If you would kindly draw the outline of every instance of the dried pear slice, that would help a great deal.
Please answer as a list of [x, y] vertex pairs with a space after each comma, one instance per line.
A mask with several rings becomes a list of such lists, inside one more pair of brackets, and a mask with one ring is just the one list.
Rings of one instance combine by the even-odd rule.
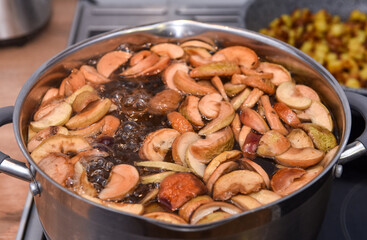
[[310, 136], [316, 148], [322, 151], [327, 152], [336, 146], [337, 146], [337, 142], [335, 137], [332, 132], [331, 132], [327, 129], [323, 127], [313, 123], [303, 123], [298, 126], [301, 128]]
[[37, 121], [32, 121], [30, 124], [33, 130], [37, 131], [37, 132], [43, 129], [47, 128], [51, 126], [57, 126], [62, 125], [68, 122], [72, 112], [72, 108], [69, 103], [64, 102], [60, 102], [62, 103], [57, 104], [51, 112]]
[[240, 69], [236, 63], [228, 61], [224, 61], [220, 62], [213, 62], [203, 65], [197, 67], [191, 70], [190, 75], [190, 77], [197, 78], [208, 78], [216, 76], [232, 76], [233, 74], [240, 73]]
[[288, 81], [279, 85], [276, 91], [276, 97], [279, 102], [283, 102], [284, 103], [291, 108], [295, 109], [302, 110], [306, 109], [311, 105], [312, 101], [310, 98], [306, 97], [303, 96], [301, 92], [297, 89], [295, 84], [292, 82]]
[[160, 183], [165, 178], [170, 175], [174, 174], [176, 172], [174, 171], [166, 171], [168, 172], [163, 172], [155, 174], [153, 174], [145, 176], [141, 176], [140, 179], [140, 183], [143, 184], [156, 183]]

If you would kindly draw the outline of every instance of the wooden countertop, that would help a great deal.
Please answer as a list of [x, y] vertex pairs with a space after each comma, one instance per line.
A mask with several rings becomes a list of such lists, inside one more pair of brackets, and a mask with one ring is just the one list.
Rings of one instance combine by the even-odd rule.
[[[44, 62], [55, 55], [66, 47], [69, 34], [74, 15], [77, 0], [52, 0], [52, 15], [49, 23], [39, 34], [22, 46], [8, 47], [4, 47], [0, 48], [0, 107], [14, 105], [18, 94], [21, 88], [31, 74]], [[0, 173], [0, 240], [15, 239], [28, 190], [29, 184], [20, 180], [16, 179]], [[0, 127], [0, 150], [17, 160], [25, 161], [25, 160], [16, 142], [11, 124]]]

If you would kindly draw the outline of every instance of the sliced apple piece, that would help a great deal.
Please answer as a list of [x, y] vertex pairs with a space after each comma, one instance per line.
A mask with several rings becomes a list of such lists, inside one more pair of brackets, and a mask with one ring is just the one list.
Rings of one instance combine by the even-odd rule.
[[181, 216], [185, 221], [189, 222], [191, 217], [191, 216], [196, 209], [202, 205], [211, 202], [213, 202], [213, 200], [210, 196], [206, 195], [201, 195], [203, 196], [198, 196], [190, 200], [183, 205], [179, 210], [179, 216]]
[[62, 125], [68, 122], [72, 112], [72, 108], [69, 103], [64, 102], [60, 102], [62, 103], [57, 104], [49, 113], [40, 119], [36, 121], [31, 122], [30, 125], [34, 131], [39, 131], [46, 128], [47, 128], [51, 126], [57, 126]]
[[236, 141], [239, 142], [239, 137], [241, 129], [241, 123], [239, 115], [236, 113], [234, 118], [231, 124], [231, 127]]
[[200, 99], [198, 106], [200, 113], [209, 119], [212, 119], [217, 117], [219, 113], [220, 109], [221, 102], [223, 98], [219, 93], [213, 93], [205, 96]]
[[214, 93], [218, 92], [216, 90], [211, 87], [204, 86], [199, 84], [193, 79], [188, 75], [188, 73], [181, 70], [177, 70], [174, 75], [173, 78], [173, 82], [177, 89], [178, 89], [183, 92], [188, 94], [192, 94], [196, 96], [204, 96], [208, 94]]
[[274, 75], [272, 74], [274, 73], [266, 72], [259, 71], [256, 69], [257, 70], [252, 69], [244, 68], [246, 67], [241, 67], [241, 69], [242, 73], [246, 76], [257, 76], [261, 78], [268, 79], [272, 79]]
[[276, 91], [276, 97], [279, 102], [282, 102], [291, 108], [302, 110], [306, 109], [311, 105], [312, 101], [310, 98], [306, 97], [303, 96], [301, 92], [297, 89], [295, 84], [292, 82], [288, 81], [279, 85]]
[[322, 151], [327, 152], [336, 146], [337, 146], [337, 141], [335, 137], [332, 132], [331, 132], [327, 129], [319, 125], [312, 123], [303, 123], [298, 126], [301, 128], [305, 131], [306, 131], [312, 140], [316, 148]]
[[102, 205], [124, 212], [140, 215], [144, 212], [144, 206], [141, 204], [126, 203], [122, 202], [103, 201], [102, 200]]
[[161, 43], [151, 47], [150, 50], [161, 56], [168, 56], [173, 59], [176, 59], [181, 58], [184, 54], [184, 52], [183, 48], [175, 44], [169, 43]]
[[190, 56], [196, 55], [202, 57], [200, 58], [209, 59], [211, 58], [211, 54], [206, 49], [198, 47], [185, 47], [183, 48], [186, 53]]
[[223, 102], [220, 102], [219, 113], [217, 117], [206, 125], [205, 127], [200, 130], [198, 134], [204, 136], [220, 130], [230, 125], [232, 122], [235, 116], [235, 111], [230, 103], [221, 101]]
[[310, 118], [312, 122], [313, 123], [321, 126], [331, 131], [333, 130], [333, 122], [329, 111], [328, 110], [321, 102], [317, 101], [312, 101], [312, 104], [305, 110], [305, 114], [307, 114]]
[[38, 162], [38, 166], [50, 177], [55, 181], [60, 184], [60, 185], [65, 186], [65, 182], [67, 179], [72, 177], [74, 173], [74, 168], [72, 164], [70, 163], [68, 158], [66, 155], [53, 153], [48, 155], [43, 158]]
[[206, 194], [207, 190], [205, 186], [201, 181], [201, 180], [194, 175], [190, 173], [176, 173], [171, 175], [164, 178], [160, 185], [158, 196], [158, 201], [165, 206], [173, 211], [177, 210], [179, 208], [188, 201], [199, 195]]
[[42, 159], [51, 153], [77, 153], [86, 150], [90, 149], [91, 147], [87, 141], [87, 140], [82, 137], [76, 136], [64, 135], [58, 134], [60, 135], [55, 135], [48, 138], [41, 143], [31, 154], [32, 159], [37, 163]]
[[84, 91], [79, 94], [78, 94], [73, 102], [72, 106], [74, 111], [78, 113], [82, 111], [85, 108], [91, 103], [100, 99], [96, 92]]
[[139, 151], [139, 155], [141, 159], [146, 159], [152, 161], [164, 161], [164, 159], [168, 151], [171, 149], [173, 142], [180, 134], [179, 132], [173, 129], [165, 128], [163, 128], [149, 134], [145, 139]]
[[135, 65], [128, 68], [120, 74], [121, 76], [134, 77], [140, 76], [145, 74], [147, 69], [149, 69], [151, 68], [160, 61], [161, 58], [157, 55], [157, 54], [153, 53], [151, 54], [142, 60], [140, 61]]
[[139, 181], [139, 173], [135, 167], [127, 164], [121, 164], [119, 165], [115, 165], [112, 169], [108, 182], [104, 189], [99, 193], [98, 197], [103, 200], [120, 200], [127, 194], [133, 190]]
[[165, 171], [167, 172], [162, 172], [154, 174], [143, 176], [140, 177], [140, 183], [143, 184], [156, 183], [160, 183], [167, 177], [177, 172], [171, 171]]
[[171, 63], [164, 71], [162, 77], [162, 81], [166, 84], [169, 89], [173, 89], [174, 90], [179, 91], [174, 83], [174, 80], [173, 80], [175, 73], [179, 70], [184, 72], [188, 74], [189, 70], [188, 66], [184, 63]]
[[[73, 162], [74, 166], [73, 183], [73, 190], [74, 190], [80, 195], [86, 198], [88, 197], [93, 198], [97, 197], [98, 195], [96, 188], [94, 188], [92, 183], [88, 181], [88, 179], [86, 171], [83, 166], [80, 162]], [[101, 201], [100, 199], [97, 200]]]
[[257, 172], [263, 179], [266, 187], [269, 188], [270, 188], [270, 180], [268, 175], [262, 167], [253, 161], [250, 160], [245, 158], [242, 158], [238, 161], [242, 164], [243, 168], [248, 170]]
[[326, 168], [329, 164], [334, 158], [336, 153], [339, 148], [339, 146], [337, 146], [328, 151], [323, 159], [319, 164], [323, 167]]
[[186, 151], [185, 158], [186, 163], [187, 165], [194, 174], [200, 177], [203, 177], [206, 166], [206, 165], [197, 159], [192, 153], [190, 149], [190, 147], [188, 147]]
[[257, 154], [263, 157], [272, 157], [277, 156], [284, 153], [285, 152], [289, 149], [291, 145], [288, 139], [280, 133], [279, 132], [274, 130], [271, 130], [267, 132], [260, 138], [259, 145], [257, 149]]
[[134, 162], [134, 165], [138, 167], [152, 168], [156, 168], [158, 169], [171, 171], [180, 172], [190, 172], [190, 169], [181, 165], [173, 163], [168, 162], [156, 161], [143, 161], [141, 162]]
[[46, 139], [51, 136], [58, 134], [68, 135], [69, 132], [68, 131], [65, 127], [59, 126], [52, 126], [50, 127], [49, 127], [40, 131], [33, 136], [28, 142], [27, 147], [28, 151], [31, 152], [38, 146], [42, 143], [42, 141]]
[[259, 60], [257, 55], [252, 49], [242, 46], [231, 46], [220, 50], [213, 55], [213, 61], [218, 61], [216, 60], [222, 61], [223, 57], [229, 61], [233, 61], [242, 66], [246, 68], [252, 69], [257, 67], [259, 63]]
[[253, 198], [247, 195], [238, 194], [238, 195], [232, 197], [231, 200], [233, 203], [244, 211], [245, 211], [257, 208], [263, 205], [260, 202]]
[[257, 88], [266, 93], [271, 95], [275, 93], [275, 87], [273, 83], [270, 80], [258, 77], [259, 76], [246, 76], [242, 81], [242, 83], [248, 86], [250, 86], [254, 88]]
[[240, 93], [241, 92], [246, 88], [246, 85], [242, 84], [233, 84], [229, 82], [228, 82], [223, 85], [224, 87], [225, 92], [229, 97], [233, 97]]
[[239, 134], [239, 138], [238, 142], [241, 149], [244, 145], [247, 137], [250, 132], [251, 132], [251, 128], [245, 125], [243, 125]]
[[222, 200], [222, 201], [230, 199], [233, 196], [239, 193], [247, 194], [258, 191], [263, 187], [264, 181], [262, 177], [257, 173], [252, 171], [246, 170], [236, 170], [222, 176], [218, 179], [214, 185], [213, 192], [213, 199], [216, 200]]
[[301, 129], [293, 129], [287, 136], [287, 137], [290, 142], [292, 147], [295, 148], [304, 148], [309, 147], [313, 148], [314, 147], [313, 143], [311, 139], [307, 134], [306, 132], [305, 132]]
[[210, 44], [207, 43], [202, 41], [196, 40], [190, 40], [185, 42], [180, 45], [182, 48], [191, 47], [202, 48], [213, 52], [215, 51], [215, 47]]
[[313, 148], [308, 147], [306, 148], [295, 148], [291, 147], [285, 152], [284, 153], [277, 156], [275, 158], [279, 163], [285, 166], [292, 167], [300, 167], [304, 168], [315, 165], [316, 164], [320, 162], [323, 158], [325, 154], [324, 152]]
[[282, 121], [289, 125], [293, 127], [297, 127], [297, 125], [301, 123], [296, 113], [291, 110], [285, 103], [280, 102], [276, 102], [273, 107], [276, 112]]
[[238, 110], [243, 104], [246, 100], [246, 99], [250, 97], [250, 94], [253, 92], [248, 88], [247, 88], [244, 90], [239, 94], [232, 99], [231, 100], [230, 102], [235, 110]]
[[267, 73], [272, 73], [273, 75], [271, 81], [274, 85], [279, 86], [281, 83], [289, 81], [292, 81], [291, 75], [290, 74], [287, 69], [286, 69], [282, 66], [281, 65], [267, 62], [261, 62], [256, 70], [259, 71]]
[[262, 136], [263, 135], [255, 133], [251, 131], [247, 134], [247, 136], [243, 144], [241, 149], [243, 152], [244, 157], [253, 158], [255, 157], [256, 151], [259, 144], [259, 142]]
[[46, 103], [48, 103], [54, 99], [58, 97], [59, 97], [59, 89], [57, 88], [50, 88], [50, 90], [49, 88], [43, 97], [41, 102], [41, 106]]
[[255, 199], [263, 205], [265, 205], [275, 201], [281, 198], [282, 197], [278, 194], [272, 191], [264, 189], [261, 190], [257, 192], [254, 192], [248, 195], [251, 197]]
[[98, 62], [96, 68], [99, 73], [108, 78], [111, 74], [113, 72], [120, 66], [127, 62], [131, 56], [131, 54], [127, 52], [121, 51], [111, 51], [102, 56]]
[[305, 85], [297, 84], [296, 87], [297, 90], [305, 97], [312, 99], [312, 100], [320, 102], [320, 98], [316, 91], [309, 87]]
[[190, 122], [196, 126], [202, 127], [204, 124], [203, 120], [199, 111], [199, 100], [201, 100], [197, 97], [192, 95], [188, 95], [182, 103], [179, 110], [182, 115]]
[[72, 105], [75, 100], [76, 97], [80, 94], [86, 91], [91, 92], [95, 92], [95, 89], [89, 85], [86, 85], [82, 87], [76, 91], [71, 95], [65, 99], [65, 102], [71, 105]]
[[146, 69], [142, 71], [140, 75], [149, 76], [157, 74], [161, 72], [169, 65], [170, 61], [170, 57], [168, 56], [161, 56], [157, 62], [151, 66], [146, 68]]
[[106, 77], [98, 72], [93, 66], [85, 65], [84, 65], [80, 67], [80, 70], [83, 74], [85, 79], [90, 82], [96, 84], [102, 84], [112, 81]]
[[245, 125], [257, 131], [262, 134], [263, 134], [270, 130], [267, 124], [263, 118], [254, 110], [250, 108], [244, 108], [240, 116], [241, 122]]
[[70, 129], [84, 128], [98, 121], [104, 117], [108, 112], [111, 105], [111, 100], [107, 98], [96, 101], [95, 101], [94, 105], [89, 108], [91, 109], [88, 109], [72, 117], [65, 125]]
[[230, 172], [237, 169], [239, 165], [235, 162], [233, 161], [229, 161], [219, 165], [209, 177], [206, 184], [207, 188], [211, 194], [213, 187], [215, 183], [221, 176]]
[[279, 118], [279, 117], [276, 112], [271, 105], [268, 95], [263, 95], [261, 98], [261, 103], [264, 109], [266, 118], [268, 123], [269, 123], [271, 129], [276, 131], [284, 135], [286, 135], [288, 134], [288, 130], [284, 127]]
[[217, 156], [209, 163], [205, 169], [203, 179], [204, 182], [207, 182], [209, 178], [218, 167], [220, 165], [225, 162], [232, 161], [234, 161], [240, 158], [241, 156], [241, 152], [237, 150], [232, 150], [230, 151], [225, 151], [221, 153]]
[[234, 139], [232, 131], [229, 127], [227, 127], [219, 131], [207, 135], [205, 139], [201, 139], [192, 144], [189, 148], [191, 152], [199, 161], [203, 163], [207, 163], [222, 152], [232, 149], [234, 144]]
[[217, 211], [215, 212], [214, 212], [205, 216], [202, 218], [196, 223], [197, 225], [202, 224], [207, 224], [222, 220], [227, 218], [233, 215], [226, 212], [221, 211]]
[[166, 212], [152, 212], [150, 213], [144, 214], [143, 216], [150, 218], [152, 218], [156, 220], [168, 223], [175, 224], [187, 224], [187, 222], [180, 217], [175, 214]]
[[142, 50], [136, 53], [131, 57], [129, 62], [130, 66], [133, 66], [137, 64], [141, 61], [147, 57], [152, 54], [152, 52], [148, 50]]
[[223, 85], [222, 81], [218, 76], [214, 76], [211, 80], [211, 82], [213, 85], [219, 92], [222, 96], [224, 100], [228, 102], [229, 100]]
[[177, 112], [171, 112], [167, 114], [168, 121], [169, 121], [173, 129], [174, 129], [181, 133], [192, 132], [194, 132], [193, 128], [190, 122], [181, 114]]
[[240, 107], [241, 109], [242, 110], [246, 108], [253, 108], [257, 102], [258, 102], [260, 98], [264, 93], [264, 92], [257, 88], [253, 88], [246, 99], [245, 99]]
[[164, 115], [177, 109], [182, 99], [181, 95], [177, 91], [170, 89], [166, 89], [158, 93], [150, 99], [148, 106], [149, 106], [149, 112], [154, 114], [163, 115]]
[[175, 139], [172, 145], [172, 156], [175, 163], [185, 166], [187, 166], [185, 158], [186, 156], [186, 151], [189, 145], [201, 139], [201, 138], [197, 133], [193, 132], [186, 132], [179, 136]]
[[240, 69], [236, 63], [229, 61], [223, 61], [219, 62], [213, 62], [203, 65], [197, 67], [191, 70], [190, 75], [190, 77], [197, 78], [208, 78], [216, 76], [232, 76], [233, 74], [240, 73]]
[[230, 214], [233, 215], [237, 214], [242, 212], [242, 210], [235, 206], [229, 203], [223, 202], [214, 201], [202, 205], [192, 214], [190, 222], [192, 224], [196, 224], [203, 218], [219, 210], [221, 210]]

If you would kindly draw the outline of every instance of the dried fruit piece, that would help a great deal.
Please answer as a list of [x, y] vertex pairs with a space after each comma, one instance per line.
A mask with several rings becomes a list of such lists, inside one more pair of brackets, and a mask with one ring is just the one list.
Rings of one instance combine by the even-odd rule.
[[182, 115], [190, 122], [196, 126], [202, 127], [203, 125], [204, 127], [204, 123], [202, 119], [201, 115], [199, 111], [199, 98], [195, 96], [190, 95], [185, 98], [185, 99], [182, 103], [179, 110]]
[[145, 159], [152, 161], [163, 161], [167, 153], [172, 146], [173, 141], [181, 134], [176, 130], [167, 128], [163, 128], [149, 134], [145, 139], [139, 151], [139, 154], [140, 158]]
[[261, 140], [262, 135], [253, 132], [249, 132], [247, 135], [247, 136], [244, 143], [243, 144], [242, 149], [244, 156], [244, 157], [253, 158], [255, 157], [255, 155], [257, 148], [259, 144], [260, 138]]
[[184, 52], [183, 48], [175, 44], [169, 43], [161, 43], [151, 47], [150, 50], [161, 56], [168, 56], [173, 59], [181, 58], [184, 54]]
[[219, 62], [213, 62], [203, 65], [197, 67], [191, 70], [190, 75], [190, 77], [197, 78], [207, 78], [217, 76], [230, 76], [237, 73], [240, 73], [240, 69], [236, 63], [229, 61], [223, 61]]
[[43, 158], [38, 162], [38, 166], [52, 179], [61, 185], [65, 186], [65, 182], [68, 178], [72, 177], [74, 173], [74, 169], [73, 165], [69, 162], [69, 160], [67, 156], [61, 154], [57, 154], [53, 153], [48, 155]]
[[237, 195], [232, 197], [231, 200], [233, 203], [244, 211], [250, 210], [262, 206], [262, 205], [260, 202], [253, 198], [248, 195], [245, 195], [239, 194]]
[[182, 218], [174, 214], [165, 212], [152, 212], [150, 213], [144, 214], [143, 216], [150, 218], [152, 218], [161, 221], [173, 224], [188, 224]]
[[49, 113], [38, 120], [36, 121], [32, 121], [30, 124], [33, 130], [38, 131], [47, 128], [51, 126], [59, 126], [64, 124], [69, 121], [72, 112], [72, 108], [69, 103], [64, 102], [63, 102], [56, 104], [53, 108]]
[[38, 146], [42, 143], [42, 141], [46, 139], [51, 136], [58, 134], [68, 135], [69, 132], [68, 131], [65, 127], [59, 126], [53, 126], [42, 130], [37, 133], [35, 133], [33, 137], [28, 141], [27, 148], [29, 152], [31, 152]]
[[79, 94], [78, 94], [73, 102], [72, 107], [75, 112], [79, 113], [91, 103], [100, 99], [96, 92], [84, 91]]
[[276, 96], [277, 100], [284, 103], [291, 108], [297, 109], [301, 110], [306, 109], [311, 105], [312, 101], [311, 99], [303, 96], [296, 87], [296, 85], [292, 82], [288, 81], [279, 85], [276, 91]]
[[222, 96], [224, 100], [228, 102], [229, 100], [223, 85], [222, 81], [218, 76], [214, 76], [211, 80], [211, 82], [214, 86], [219, 92]]
[[241, 122], [245, 125], [263, 134], [270, 130], [264, 119], [254, 110], [249, 108], [244, 108], [240, 115]]
[[288, 130], [284, 127], [279, 118], [276, 112], [272, 107], [270, 103], [269, 96], [267, 95], [263, 95], [261, 98], [261, 102], [264, 109], [266, 118], [268, 123], [269, 123], [271, 129], [276, 131], [284, 135], [286, 135], [288, 134]]
[[175, 139], [172, 145], [172, 156], [175, 163], [185, 166], [187, 165], [185, 158], [186, 158], [186, 153], [188, 146], [202, 138], [197, 133], [193, 132], [186, 132], [179, 136]]
[[236, 96], [238, 94], [243, 91], [246, 87], [246, 85], [242, 84], [235, 84], [228, 82], [223, 85], [224, 87], [225, 92], [227, 96], [232, 97]]
[[188, 94], [192, 94], [196, 96], [204, 96], [208, 94], [214, 93], [218, 92], [216, 90], [211, 87], [203, 86], [198, 83], [188, 75], [188, 73], [181, 70], [177, 70], [173, 77], [173, 82], [177, 89], [178, 89], [183, 92]]
[[316, 101], [320, 102], [320, 98], [316, 91], [309, 87], [305, 85], [298, 84], [297, 83], [296, 88], [302, 95], [315, 101]]
[[310, 136], [316, 148], [322, 151], [327, 152], [331, 149], [338, 145], [335, 137], [332, 132], [331, 132], [327, 129], [323, 127], [313, 123], [303, 123], [298, 126], [301, 128]]
[[171, 112], [167, 114], [168, 121], [169, 121], [173, 129], [174, 129], [181, 133], [189, 132], [193, 132], [194, 131], [192, 126], [188, 120], [181, 114], [177, 112]]
[[289, 81], [293, 81], [292, 80], [290, 73], [282, 66], [281, 65], [267, 62], [261, 62], [256, 70], [259, 71], [266, 73], [272, 73], [273, 75], [271, 81], [274, 85], [279, 86], [281, 83]]
[[303, 112], [307, 115], [308, 115], [312, 122], [313, 123], [321, 126], [331, 131], [333, 130], [333, 122], [330, 113], [326, 107], [320, 102], [316, 101], [312, 101], [312, 104]]
[[271, 95], [275, 93], [275, 87], [273, 83], [270, 80], [261, 78], [257, 76], [247, 76], [249, 77], [245, 77], [242, 81], [242, 83], [248, 86], [250, 86], [254, 88], [257, 88], [266, 93]]
[[157, 168], [162, 170], [166, 170], [178, 172], [190, 172], [190, 169], [188, 168], [174, 163], [157, 161], [144, 161], [140, 162], [134, 162], [134, 165], [140, 167], [153, 168]]
[[179, 91], [174, 83], [174, 79], [173, 79], [176, 72], [179, 70], [188, 74], [189, 70], [188, 66], [184, 63], [171, 63], [164, 71], [162, 77], [162, 81], [166, 84], [168, 88], [178, 91]]
[[147, 69], [151, 68], [152, 67], [159, 62], [160, 58], [157, 54], [153, 53], [151, 54], [142, 60], [140, 61], [135, 65], [128, 68], [119, 75], [123, 75], [121, 76], [135, 77], [140, 76], [145, 74]]
[[108, 183], [103, 190], [99, 193], [98, 197], [103, 200], [120, 200], [127, 194], [133, 190], [139, 181], [139, 173], [135, 167], [127, 164], [119, 164], [121, 165], [116, 165], [112, 168]]
[[197, 177], [190, 173], [176, 173], [166, 177], [162, 182], [161, 181], [158, 197], [159, 202], [167, 207], [173, 211], [179, 208], [188, 201], [195, 197], [199, 195], [206, 194], [207, 190], [204, 184]]
[[87, 81], [92, 83], [95, 84], [101, 84], [106, 83], [112, 81], [106, 77], [98, 72], [93, 66], [85, 65], [84, 65], [80, 67], [80, 71], [81, 71], [84, 77]]
[[180, 45], [182, 48], [191, 47], [202, 48], [206, 49], [210, 51], [215, 51], [215, 47], [210, 44], [207, 43], [202, 41], [196, 40], [190, 40], [185, 42]]
[[141, 184], [158, 183], [162, 182], [165, 178], [171, 175], [177, 173], [174, 171], [165, 171], [167, 172], [163, 172], [149, 175], [141, 176], [140, 178], [140, 182]]
[[257, 149], [257, 154], [264, 157], [272, 157], [277, 156], [285, 152], [289, 149], [291, 145], [288, 139], [284, 136], [278, 132], [274, 130], [271, 130], [267, 132], [260, 138], [259, 145]]
[[213, 187], [216, 182], [221, 176], [230, 172], [238, 168], [239, 164], [233, 161], [229, 161], [224, 163], [223, 163], [218, 166], [209, 177], [206, 184], [207, 188], [210, 191], [208, 192], [212, 192], [213, 188]]
[[249, 93], [247, 98], [245, 99], [240, 107], [241, 107], [241, 111], [242, 110], [246, 108], [253, 108], [257, 102], [258, 102], [260, 98], [260, 97], [265, 93], [257, 88], [253, 88], [250, 93]]
[[301, 123], [301, 122], [297, 116], [297, 114], [290, 109], [285, 103], [280, 102], [276, 102], [273, 107], [274, 107], [274, 109], [277, 113], [282, 121], [289, 125], [293, 127], [297, 127], [297, 125]]
[[96, 68], [99, 73], [108, 78], [111, 74], [113, 72], [120, 66], [127, 62], [131, 56], [131, 54], [126, 52], [120, 51], [111, 51], [102, 56], [100, 60], [98, 62]]
[[270, 180], [268, 175], [262, 167], [253, 161], [250, 160], [245, 158], [242, 158], [238, 161], [242, 164], [243, 168], [248, 170], [257, 172], [263, 179], [266, 187], [269, 188], [270, 188]]
[[192, 214], [196, 209], [202, 205], [213, 201], [213, 200], [210, 196], [206, 195], [201, 195], [203, 196], [198, 196], [190, 200], [183, 205], [179, 210], [179, 216], [181, 216], [185, 221], [189, 222]]
[[264, 189], [261, 190], [257, 192], [254, 192], [248, 195], [251, 197], [255, 199], [263, 205], [265, 205], [277, 200], [281, 198], [282, 197], [278, 194], [272, 191]]
[[228, 203], [222, 202], [213, 201], [202, 205], [194, 212], [191, 218], [190, 223], [192, 224], [196, 224], [202, 219], [210, 214], [219, 211], [217, 210], [221, 210], [230, 214], [230, 215], [234, 215], [242, 212], [239, 208], [233, 205]]
[[223, 58], [229, 61], [233, 61], [242, 66], [246, 68], [252, 69], [257, 67], [259, 63], [259, 60], [257, 55], [252, 49], [242, 46], [230, 46], [232, 47], [227, 47], [218, 51], [214, 54], [212, 59], [215, 61], [219, 60], [220, 61], [224, 60], [223, 59]]
[[179, 105], [182, 98], [180, 94], [176, 91], [171, 89], [166, 89], [158, 93], [153, 97], [150, 100], [148, 106], [149, 104], [149, 112], [155, 114], [160, 114], [164, 115], [168, 113], [177, 109]]
[[213, 93], [205, 96], [200, 99], [198, 106], [200, 113], [209, 119], [212, 119], [217, 117], [219, 113], [220, 109], [220, 105], [223, 98], [219, 93]]
[[285, 166], [294, 167], [300, 167], [304, 168], [315, 165], [316, 164], [322, 160], [324, 156], [324, 152], [313, 148], [308, 147], [306, 148], [295, 148], [291, 147], [285, 152], [275, 157], [277, 161], [281, 164]]
[[298, 129], [293, 129], [287, 136], [287, 137], [290, 142], [292, 147], [297, 148], [304, 148], [309, 147], [314, 148], [313, 143], [310, 137], [301, 129], [300, 129], [296, 128]]

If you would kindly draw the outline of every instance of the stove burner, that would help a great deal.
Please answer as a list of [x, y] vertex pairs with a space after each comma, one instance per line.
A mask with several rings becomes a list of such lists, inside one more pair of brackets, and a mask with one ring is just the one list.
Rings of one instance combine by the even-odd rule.
[[367, 239], [367, 235], [366, 228], [365, 219], [367, 215], [367, 206], [366, 202], [367, 196], [367, 180], [363, 180], [363, 181], [354, 186], [347, 195], [346, 195], [341, 207], [340, 223], [342, 228], [343, 235], [347, 240], [360, 239]]

